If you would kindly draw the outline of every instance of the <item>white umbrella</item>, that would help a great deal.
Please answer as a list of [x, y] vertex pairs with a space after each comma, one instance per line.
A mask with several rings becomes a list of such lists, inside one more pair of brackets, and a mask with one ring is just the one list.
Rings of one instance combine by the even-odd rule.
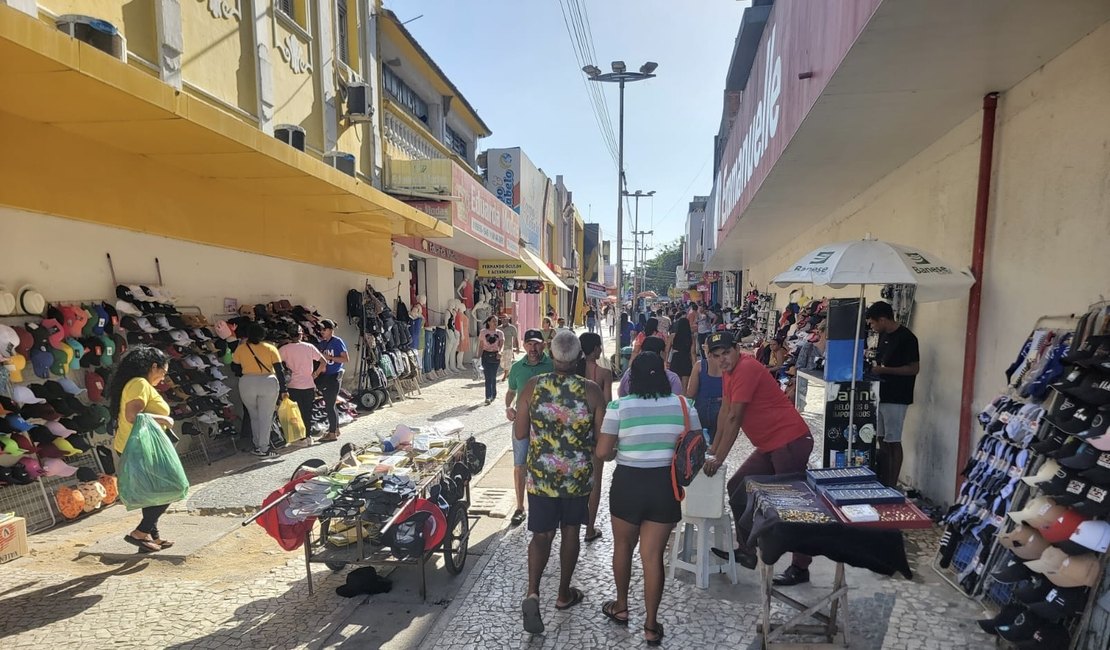
[[[868, 235], [865, 239], [830, 244], [815, 249], [772, 280], [774, 284], [784, 287], [796, 284], [810, 284], [840, 288], [851, 285], [860, 285], [860, 297], [856, 331], [861, 330], [863, 321], [864, 287], [868, 285], [906, 284], [915, 286], [914, 301], [926, 302], [962, 298], [975, 281], [969, 270], [950, 265], [932, 254], [912, 247], [876, 240]], [[856, 376], [854, 371], [851, 383], [848, 446], [848, 454], [850, 459], [854, 434], [854, 424]], [[853, 348], [853, 367], [859, 355], [859, 337]]]

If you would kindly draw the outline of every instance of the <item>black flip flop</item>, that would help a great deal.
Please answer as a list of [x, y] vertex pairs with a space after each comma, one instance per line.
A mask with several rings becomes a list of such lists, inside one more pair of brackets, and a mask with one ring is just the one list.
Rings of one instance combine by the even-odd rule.
[[525, 631], [534, 634], [540, 634], [544, 632], [544, 626], [540, 614], [538, 597], [531, 596], [524, 599], [521, 605], [523, 616], [523, 623]]
[[643, 631], [657, 635], [655, 639], [645, 639], [648, 646], [655, 647], [660, 645], [664, 636], [664, 628], [662, 624], [657, 622], [654, 628], [649, 627], [645, 625]]
[[516, 510], [512, 516], [510, 521], [512, 526], [518, 526], [525, 521], [526, 517], [524, 510]]
[[[144, 540], [135, 538], [128, 534], [124, 536], [124, 541], [137, 547], [140, 553], [152, 553], [161, 550], [161, 547], [151, 540]], [[155, 546], [152, 549], [150, 545]]]
[[614, 600], [611, 600], [604, 603], [601, 609], [602, 613], [610, 620], [615, 623], [622, 626], [627, 626], [629, 622], [628, 618], [621, 618], [616, 615], [623, 613], [627, 615], [628, 611], [627, 609], [619, 610], [615, 611], [615, 607], [618, 602]]
[[595, 529], [594, 535], [586, 535], [583, 540], [587, 543], [593, 542], [602, 537], [601, 531]]
[[555, 608], [560, 611], [564, 611], [569, 609], [580, 603], [584, 600], [584, 593], [579, 589], [575, 587], [570, 588], [572, 598], [569, 602], [563, 605], [556, 603]]

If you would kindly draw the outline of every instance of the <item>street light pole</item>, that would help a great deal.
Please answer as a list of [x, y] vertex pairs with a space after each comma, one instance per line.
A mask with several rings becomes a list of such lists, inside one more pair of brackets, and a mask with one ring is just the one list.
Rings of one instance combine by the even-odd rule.
[[640, 81], [655, 77], [654, 71], [657, 67], [657, 63], [649, 61], [642, 65], [638, 72], [628, 71], [623, 61], [613, 61], [611, 65], [612, 72], [603, 74], [597, 66], [590, 64], [582, 68], [591, 81], [617, 83], [619, 87], [619, 127], [618, 146], [617, 231], [618, 246], [617, 253], [617, 309], [615, 315], [618, 325], [623, 311], [622, 291], [623, 287], [623, 209], [622, 204], [624, 188], [624, 90], [626, 82]]
[[640, 290], [637, 289], [637, 279], [639, 275], [640, 263], [644, 260], [639, 254], [640, 249], [639, 240], [639, 236], [647, 233], [639, 231], [638, 220], [638, 206], [640, 198], [644, 198], [651, 197], [655, 194], [655, 190], [645, 192], [641, 190], [637, 190], [633, 193], [624, 190], [622, 196], [635, 198], [635, 202], [634, 231], [633, 230], [634, 240], [633, 281], [633, 297], [637, 296], [642, 289], [642, 282], [640, 282]]

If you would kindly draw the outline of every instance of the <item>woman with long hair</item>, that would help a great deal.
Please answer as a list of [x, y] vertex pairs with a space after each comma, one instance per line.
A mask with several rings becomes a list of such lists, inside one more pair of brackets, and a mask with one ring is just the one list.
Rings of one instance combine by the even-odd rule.
[[[587, 332], [579, 336], [582, 354], [578, 364], [577, 374], [596, 383], [601, 389], [603, 399], [607, 405], [612, 399], [613, 389], [613, 372], [599, 364], [603, 349], [600, 333]], [[603, 535], [596, 527], [596, 521], [601, 499], [603, 463], [594, 463], [594, 481], [588, 505], [588, 519], [584, 539], [587, 543], [595, 541]]]
[[614, 543], [613, 570], [617, 594], [616, 599], [603, 604], [602, 613], [617, 625], [628, 626], [628, 594], [631, 577], [632, 554], [638, 543], [643, 573], [646, 616], [643, 628], [648, 646], [659, 646], [664, 635], [663, 625], [657, 619], [664, 586], [664, 552], [673, 527], [682, 517], [680, 505], [673, 492], [670, 473], [676, 440], [686, 429], [701, 430], [696, 410], [686, 398], [673, 394], [661, 357], [653, 352], [642, 352], [631, 364], [631, 393], [609, 404], [598, 439], [595, 454], [602, 461], [617, 460], [610, 491], [610, 509]]
[[630, 321], [629, 314], [623, 311], [620, 315], [620, 347], [626, 347], [631, 345], [631, 335], [633, 331], [633, 327]]
[[497, 392], [496, 385], [504, 344], [504, 334], [498, 329], [499, 319], [497, 315], [491, 315], [483, 322], [484, 326], [478, 337], [485, 387], [485, 405], [487, 406], [495, 400]]
[[723, 377], [718, 361], [710, 355], [703, 344], [702, 356], [693, 364], [693, 370], [686, 388], [686, 396], [694, 400], [695, 407], [698, 412], [703, 428], [709, 432], [710, 444], [715, 437], [720, 409], [723, 395]]
[[266, 333], [265, 329], [260, 323], [250, 323], [246, 329], [246, 340], [240, 343], [233, 354], [232, 368], [239, 378], [239, 391], [245, 409], [249, 415], [252, 428], [254, 446], [253, 455], [264, 458], [274, 458], [278, 455], [271, 449], [270, 434], [274, 414], [278, 404], [288, 396], [287, 391], [284, 365], [278, 350], [274, 345], [264, 340]]
[[[170, 416], [170, 407], [154, 387], [165, 379], [168, 370], [169, 358], [163, 351], [147, 346], [135, 346], [128, 351], [118, 365], [110, 381], [109, 388], [110, 410], [115, 423], [113, 447], [118, 454], [123, 453], [137, 417], [141, 413], [145, 413], [165, 428], [173, 427], [174, 421]], [[161, 539], [157, 523], [170, 504], [142, 507], [142, 519], [136, 528], [123, 538], [127, 543], [137, 546], [141, 553], [155, 552], [172, 546], [174, 542]]]

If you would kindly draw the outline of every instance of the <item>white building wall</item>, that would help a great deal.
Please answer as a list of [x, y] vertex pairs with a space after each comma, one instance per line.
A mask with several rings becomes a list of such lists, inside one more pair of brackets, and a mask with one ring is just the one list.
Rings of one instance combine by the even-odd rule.
[[[1110, 122], [1103, 117], [1110, 102], [1110, 25], [1104, 25], [1003, 95], [998, 107], [995, 157], [974, 404], [978, 409], [1004, 388], [1004, 373], [1040, 315], [1077, 313], [1110, 294]], [[750, 266], [747, 278], [766, 289], [769, 279], [821, 243], [859, 238], [869, 233], [878, 238], [919, 246], [954, 264], [970, 265], [982, 115], [976, 113], [928, 148], [764, 260]], [[936, 500], [951, 501], [956, 478], [957, 438], [967, 300], [916, 305], [911, 326], [921, 342], [922, 370], [906, 428], [903, 479]], [[852, 295], [852, 290], [807, 289], [816, 296]], [[777, 290], [783, 304], [787, 291]], [[877, 287], [868, 300], [878, 299]]]
[[[38, 289], [49, 302], [102, 299], [115, 301], [115, 290], [106, 255], [110, 253], [119, 283], [156, 284], [155, 257], [160, 261], [164, 286], [178, 298], [178, 305], [197, 306], [208, 316], [224, 313], [224, 298], [236, 298], [241, 305], [287, 299], [296, 304], [314, 305], [324, 317], [333, 318], [339, 325], [338, 334], [353, 348], [358, 332], [346, 320], [346, 292], [353, 288], [362, 289], [367, 280], [392, 303], [397, 297], [397, 281], [265, 256], [17, 210], [0, 206], [3, 240], [8, 244], [0, 261], [0, 280], [12, 290], [29, 283]], [[356, 381], [353, 364], [345, 379]]]

